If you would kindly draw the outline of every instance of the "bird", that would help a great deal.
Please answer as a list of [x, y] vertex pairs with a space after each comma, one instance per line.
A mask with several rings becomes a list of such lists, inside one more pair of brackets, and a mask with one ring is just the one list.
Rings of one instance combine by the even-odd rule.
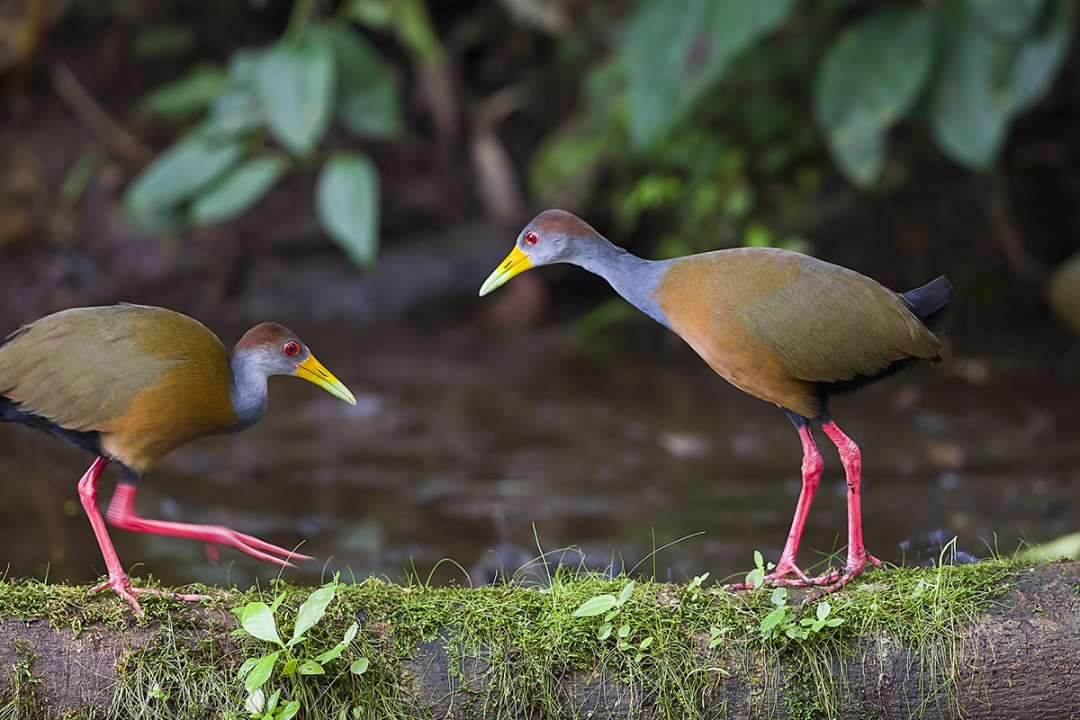
[[203, 599], [202, 595], [173, 593], [132, 586], [117, 556], [96, 503], [99, 479], [110, 460], [118, 465], [120, 477], [105, 517], [113, 527], [141, 532], [191, 538], [234, 548], [262, 560], [292, 567], [289, 559], [312, 559], [226, 527], [140, 518], [134, 509], [138, 479], [168, 452], [200, 437], [241, 431], [255, 424], [266, 412], [268, 391], [267, 380], [270, 375], [293, 375], [313, 382], [340, 399], [355, 405], [354, 395], [317, 361], [295, 333], [276, 323], [260, 323], [244, 334], [230, 354], [214, 332], [193, 318], [166, 308], [129, 304], [65, 309], [20, 327], [0, 344], [0, 420], [37, 428], [65, 440], [97, 456], [78, 484], [79, 496], [101, 550], [109, 577], [90, 592], [110, 588], [142, 615], [137, 595], [165, 595], [188, 601]]
[[[518, 235], [514, 249], [483, 283], [479, 294], [483, 297], [526, 269], [556, 263], [572, 263], [604, 278], [621, 297], [682, 338], [715, 372], [744, 392], [781, 407], [795, 425], [802, 444], [802, 485], [792, 524], [779, 561], [761, 582], [781, 586], [816, 586], [824, 594], [841, 588], [865, 571], [868, 562], [881, 568], [882, 562], [865, 551], [861, 515], [861, 450], [832, 420], [827, 402], [834, 393], [853, 390], [921, 361], [940, 362], [941, 340], [933, 330], [951, 302], [952, 286], [944, 275], [906, 293], [896, 293], [861, 273], [803, 254], [779, 248], [755, 247], [728, 248], [664, 260], [647, 260], [616, 246], [573, 213], [551, 208], [537, 215]], [[825, 466], [810, 429], [813, 425], [821, 428], [838, 450], [847, 481], [848, 541], [845, 567], [812, 578], [797, 566], [796, 557], [809, 509]], [[729, 586], [738, 589], [750, 586], [744, 583]]]

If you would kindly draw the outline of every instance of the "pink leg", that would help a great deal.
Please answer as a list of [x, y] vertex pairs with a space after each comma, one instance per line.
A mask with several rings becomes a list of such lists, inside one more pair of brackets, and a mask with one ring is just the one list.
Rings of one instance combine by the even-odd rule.
[[[276, 546], [249, 535], [243, 534], [223, 526], [202, 525], [145, 519], [138, 516], [134, 509], [136, 486], [121, 483], [117, 488], [106, 515], [109, 522], [116, 527], [133, 531], [197, 539], [212, 543], [233, 547], [259, 559], [285, 566], [294, 567], [288, 560], [311, 560], [311, 557]], [[269, 553], [280, 555], [283, 559]]]
[[[804, 425], [798, 429], [803, 450], [802, 473], [802, 487], [788, 537], [781, 558], [774, 571], [765, 576], [764, 582], [779, 585], [800, 586], [814, 583], [796, 564], [796, 557], [809, 510], [823, 471], [824, 463], [811, 434], [810, 427]], [[744, 583], [727, 586], [731, 589], [746, 589], [753, 586]], [[789, 578], [790, 574], [796, 577]]]
[[105, 561], [109, 577], [107, 581], [93, 588], [90, 592], [96, 592], [109, 587], [127, 601], [139, 615], [143, 614], [141, 607], [136, 598], [135, 594], [161, 594], [184, 600], [199, 600], [206, 596], [169, 593], [156, 590], [131, 587], [130, 582], [120, 563], [97, 506], [97, 487], [100, 475], [108, 463], [104, 457], [98, 457], [80, 480], [78, 487], [81, 502], [89, 519]]
[[837, 447], [845, 470], [847, 482], [848, 528], [848, 552], [845, 570], [825, 592], [831, 592], [847, 584], [864, 571], [867, 561], [878, 567], [882, 567], [882, 562], [866, 552], [862, 532], [860, 488], [861, 478], [861, 455], [857, 444], [844, 434], [833, 421], [822, 426], [824, 431]]

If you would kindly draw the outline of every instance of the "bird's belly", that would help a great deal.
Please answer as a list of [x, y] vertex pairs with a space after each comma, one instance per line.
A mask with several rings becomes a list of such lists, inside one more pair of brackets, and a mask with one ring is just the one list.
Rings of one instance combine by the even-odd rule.
[[676, 332], [705, 360], [714, 371], [734, 386], [751, 395], [793, 411], [806, 417], [815, 417], [819, 410], [819, 401], [813, 384], [793, 377], [780, 358], [761, 345], [741, 344], [731, 341], [735, 336], [719, 333], [704, 337], [692, 332], [683, 332], [676, 328]]

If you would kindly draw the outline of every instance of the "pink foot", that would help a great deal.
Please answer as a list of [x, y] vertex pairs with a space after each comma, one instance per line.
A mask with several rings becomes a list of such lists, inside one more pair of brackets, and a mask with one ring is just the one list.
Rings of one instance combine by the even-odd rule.
[[138, 615], [143, 615], [143, 610], [135, 596], [140, 594], [165, 596], [177, 600], [188, 602], [210, 599], [209, 596], [197, 594], [187, 594], [170, 592], [154, 589], [132, 587], [126, 575], [122, 575], [118, 577], [111, 577], [106, 581], [92, 588], [89, 592], [96, 593], [106, 589], [111, 589], [130, 604]]
[[865, 554], [863, 562], [849, 564], [841, 575], [834, 569], [821, 578], [831, 577], [831, 584], [808, 596], [803, 602], [808, 603], [834, 592], [844, 587], [865, 571], [867, 561], [879, 568], [883, 567], [883, 563], [873, 555]]

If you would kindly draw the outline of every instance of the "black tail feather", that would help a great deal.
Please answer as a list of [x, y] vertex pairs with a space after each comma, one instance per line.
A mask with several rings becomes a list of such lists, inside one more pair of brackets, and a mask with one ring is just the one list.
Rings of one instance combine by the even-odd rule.
[[952, 297], [953, 287], [946, 277], [942, 275], [923, 286], [901, 294], [902, 299], [915, 316], [932, 330], [942, 319], [947, 310]]

